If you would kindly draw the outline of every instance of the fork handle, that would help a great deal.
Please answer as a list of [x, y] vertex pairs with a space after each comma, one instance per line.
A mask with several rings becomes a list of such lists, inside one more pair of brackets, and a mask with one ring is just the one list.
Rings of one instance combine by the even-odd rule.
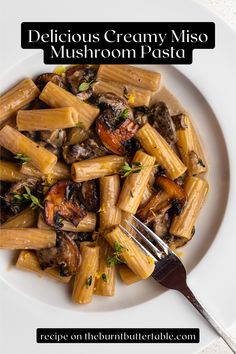
[[213, 328], [220, 336], [230, 348], [233, 352], [234, 353], [236, 353], [236, 343], [233, 338], [229, 335], [227, 333], [225, 329], [208, 313], [196, 298], [195, 296], [187, 285], [182, 288], [178, 289], [188, 300], [200, 313], [210, 324]]

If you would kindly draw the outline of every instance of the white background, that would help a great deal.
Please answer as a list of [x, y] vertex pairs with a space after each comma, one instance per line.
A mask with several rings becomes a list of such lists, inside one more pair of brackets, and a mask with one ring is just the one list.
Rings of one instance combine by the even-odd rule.
[[[1, 284], [0, 303], [0, 337], [5, 336], [2, 351], [0, 342], [0, 352], [3, 354], [13, 354], [19, 348], [18, 353], [48, 354], [55, 353], [70, 353], [70, 350], [62, 346], [60, 348], [54, 346], [46, 347], [43, 345], [39, 348], [30, 349], [30, 342], [35, 342], [35, 328], [42, 327], [59, 326], [70, 326], [76, 326], [76, 320], [70, 321], [70, 314], [63, 312], [58, 313], [56, 309], [50, 307], [40, 306], [35, 302], [16, 293], [3, 284]], [[1, 19], [0, 44], [5, 43], [4, 50], [0, 51], [1, 61], [0, 61], [2, 71], [16, 61], [16, 55], [18, 60], [20, 56], [24, 56], [25, 52], [21, 51], [20, 46], [20, 32], [18, 24], [22, 21], [39, 20], [51, 20], [52, 16], [47, 11], [47, 1], [43, 0], [39, 2], [28, 1], [24, 0], [20, 1], [5, 0], [0, 9], [1, 13], [0, 21]], [[235, 25], [236, 4], [234, 0], [214, 0], [203, 0], [201, 1], [225, 18], [231, 25]], [[54, 20], [65, 20], [69, 17], [76, 22], [77, 14], [73, 13], [73, 9], [68, 2], [61, 2], [53, 0], [55, 12]], [[222, 354], [227, 353], [226, 347], [218, 345], [205, 350], [204, 353], [218, 353]], [[83, 345], [78, 348], [78, 352], [89, 353], [92, 346]], [[124, 8], [123, 19], [125, 21], [125, 15], [126, 1], [119, 0], [119, 6]], [[141, 18], [141, 13], [137, 14], [134, 1], [133, 20]], [[102, 11], [106, 12], [106, 6], [113, 6], [112, 1], [103, 6], [104, 1], [100, 1]], [[179, 313], [184, 312], [186, 308], [178, 298]], [[138, 353], [140, 346], [130, 346], [127, 350]], [[88, 4], [88, 12], [83, 14], [84, 20], [91, 20], [89, 6]], [[108, 325], [114, 321], [111, 316], [103, 326]], [[81, 325], [78, 312], [77, 323]], [[124, 346], [115, 346], [121, 351]], [[160, 350], [165, 353], [163, 345]], [[16, 43], [12, 49], [11, 43]], [[8, 304], [7, 309], [3, 304]], [[190, 323], [193, 327], [194, 320]], [[155, 12], [152, 19], [155, 20]], [[172, 0], [176, 3], [179, 0]], [[32, 14], [30, 18], [27, 14]]]

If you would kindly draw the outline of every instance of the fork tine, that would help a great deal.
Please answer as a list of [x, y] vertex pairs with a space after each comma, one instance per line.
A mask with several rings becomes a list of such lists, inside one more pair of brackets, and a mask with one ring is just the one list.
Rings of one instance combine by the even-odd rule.
[[153, 255], [153, 254], [148, 251], [140, 242], [136, 239], [135, 238], [130, 232], [121, 225], [119, 223], [119, 226], [123, 232], [133, 240], [142, 250], [156, 262], [157, 260]]
[[151, 230], [143, 223], [137, 218], [133, 215], [132, 214], [132, 218], [151, 236], [153, 240], [155, 240], [157, 243], [163, 250], [167, 255], [173, 253], [171, 249], [166, 245], [164, 241]]
[[153, 253], [154, 251], [155, 255], [157, 255], [160, 260], [163, 256], [159, 249], [154, 246], [153, 243], [148, 240], [137, 228], [128, 221], [127, 220], [123, 220], [142, 238], [142, 239], [147, 246], [148, 244], [148, 246], [152, 251]]

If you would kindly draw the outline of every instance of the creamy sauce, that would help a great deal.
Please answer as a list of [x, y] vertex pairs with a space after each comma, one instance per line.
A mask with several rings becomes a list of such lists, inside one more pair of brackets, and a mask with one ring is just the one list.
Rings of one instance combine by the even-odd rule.
[[151, 99], [150, 104], [151, 105], [158, 102], [162, 101], [165, 102], [169, 109], [171, 115], [176, 115], [181, 113], [185, 114], [189, 116], [189, 114], [183, 106], [173, 94], [163, 85], [162, 85], [159, 90], [155, 93], [154, 94]]

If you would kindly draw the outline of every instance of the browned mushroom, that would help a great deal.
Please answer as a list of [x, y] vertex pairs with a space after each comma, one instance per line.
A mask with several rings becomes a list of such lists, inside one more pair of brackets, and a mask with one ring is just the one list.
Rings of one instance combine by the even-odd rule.
[[66, 74], [66, 79], [71, 92], [81, 99], [86, 100], [90, 98], [93, 93], [93, 91], [91, 85], [94, 80], [96, 73], [96, 68], [95, 66], [81, 65], [77, 65], [79, 66], [74, 66], [67, 70], [66, 71], [65, 76]]
[[47, 224], [56, 228], [60, 228], [62, 223], [62, 219], [69, 221], [77, 226], [80, 222], [87, 214], [87, 213], [83, 206], [78, 200], [78, 190], [81, 184], [77, 184], [71, 181], [63, 180], [53, 185], [49, 190], [45, 198], [44, 205], [44, 217]]
[[101, 94], [98, 98], [98, 104], [103, 112], [104, 110], [108, 109], [111, 110], [112, 114], [113, 120], [111, 120], [111, 117], [109, 117], [112, 125], [110, 128], [114, 128], [113, 124], [115, 126], [119, 124], [119, 119], [118, 121], [117, 117], [121, 116], [124, 111], [126, 111], [126, 118], [133, 119], [133, 112], [131, 108], [128, 105], [127, 101], [123, 98], [113, 93], [108, 92], [108, 93]]
[[103, 115], [102, 115], [97, 119], [97, 123], [96, 126], [97, 132], [101, 140], [107, 149], [118, 155], [124, 155], [126, 154], [126, 150], [125, 143], [131, 139], [132, 139], [138, 129], [138, 125], [136, 124], [134, 120], [128, 119], [126, 119], [114, 130], [109, 129], [108, 125], [107, 125]]
[[126, 143], [133, 138], [135, 134], [138, 129], [138, 124], [134, 121], [132, 109], [128, 105], [126, 100], [112, 93], [105, 93], [100, 95], [98, 99], [98, 103], [102, 111], [96, 122], [96, 129], [99, 136], [101, 140], [105, 147], [114, 153], [118, 155], [126, 155], [127, 150], [130, 146]]
[[80, 191], [80, 199], [88, 211], [95, 212], [99, 209], [99, 199], [98, 186], [95, 180], [89, 180], [91, 181], [87, 181], [83, 182]]
[[63, 77], [59, 75], [52, 73], [45, 73], [40, 75], [36, 78], [35, 83], [41, 91], [48, 82], [52, 82], [62, 88], [66, 89], [66, 85], [65, 85]]
[[69, 145], [64, 145], [63, 148], [63, 157], [67, 164], [72, 164], [73, 162], [80, 161], [86, 159], [102, 156], [109, 154], [107, 150], [102, 144], [98, 138], [94, 136], [94, 137], [89, 138], [79, 144]]
[[57, 238], [57, 246], [55, 247], [40, 250], [36, 252], [39, 262], [40, 266], [43, 270], [49, 267], [55, 268], [59, 268], [61, 276], [67, 276], [74, 275], [77, 271], [80, 264], [81, 258], [78, 247], [75, 242], [69, 236], [64, 233], [63, 236]]
[[169, 206], [167, 206], [167, 207], [160, 211], [154, 218], [152, 224], [152, 228], [153, 230], [158, 236], [162, 238], [165, 237], [168, 233], [171, 221], [170, 216], [168, 212]]
[[173, 181], [168, 178], [164, 176], [158, 176], [155, 181], [155, 186], [157, 186], [160, 190], [138, 211], [137, 216], [143, 221], [147, 223], [151, 222], [155, 218], [156, 214], [165, 209], [169, 209], [174, 206], [176, 212], [179, 213], [185, 204], [186, 200], [186, 194], [183, 188]]
[[157, 104], [152, 107], [152, 112], [150, 118], [153, 122], [153, 126], [165, 139], [169, 144], [175, 144], [177, 140], [176, 132], [174, 123], [168, 109], [167, 105], [163, 102], [158, 102]]

